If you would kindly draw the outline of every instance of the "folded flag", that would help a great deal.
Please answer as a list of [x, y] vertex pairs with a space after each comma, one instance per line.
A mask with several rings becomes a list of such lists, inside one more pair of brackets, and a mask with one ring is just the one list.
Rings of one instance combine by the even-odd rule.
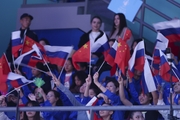
[[72, 59], [73, 64], [76, 70], [79, 70], [80, 68], [77, 63], [80, 62], [90, 62], [90, 54], [91, 56], [90, 47], [90, 41], [89, 41], [86, 43], [79, 49], [73, 54]]
[[53, 64], [55, 64], [59, 66], [63, 66], [68, 56], [72, 51], [73, 47], [71, 46], [53, 46], [45, 45], [44, 48], [46, 52], [46, 54], [50, 63]]
[[12, 54], [14, 57], [18, 57], [19, 53], [22, 48], [23, 45], [22, 40], [20, 36], [20, 31], [14, 31], [13, 33], [12, 31], [11, 40], [12, 44], [11, 42], [12, 48]]

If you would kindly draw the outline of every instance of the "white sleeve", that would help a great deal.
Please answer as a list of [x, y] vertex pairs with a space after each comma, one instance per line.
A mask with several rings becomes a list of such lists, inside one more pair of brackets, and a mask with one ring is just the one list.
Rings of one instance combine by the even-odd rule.
[[[169, 110], [158, 110], [159, 112], [165, 120], [169, 120], [168, 119]], [[157, 105], [165, 105], [164, 101], [162, 100], [164, 99], [160, 100], [158, 98], [158, 102]]]
[[0, 120], [10, 120], [6, 115], [4, 112], [0, 112]]

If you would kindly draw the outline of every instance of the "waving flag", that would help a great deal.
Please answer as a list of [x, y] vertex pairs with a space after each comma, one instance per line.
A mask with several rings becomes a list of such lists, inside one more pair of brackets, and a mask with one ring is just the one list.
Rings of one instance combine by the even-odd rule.
[[118, 45], [118, 43], [119, 42], [115, 41], [109, 52], [105, 57], [105, 60], [109, 65], [114, 66], [115, 62], [114, 63], [115, 58]]
[[119, 41], [116, 54], [115, 61], [114, 61], [118, 66], [122, 72], [123, 74], [124, 76], [125, 74], [125, 70], [128, 66], [128, 62], [130, 58], [130, 52], [129, 48], [127, 44], [124, 40], [119, 40], [118, 43]]
[[[26, 64], [33, 67], [35, 66], [37, 62], [44, 62], [43, 60], [44, 58], [47, 62], [48, 60], [48, 59], [45, 53], [45, 51], [44, 47], [40, 44], [31, 39], [32, 38], [26, 37], [24, 42], [25, 42], [23, 46], [22, 53], [22, 54], [26, 56], [25, 59], [24, 57], [22, 63], [25, 64]], [[19, 57], [22, 58], [22, 57], [23, 56]]]
[[162, 35], [162, 34], [158, 32], [156, 42], [155, 48], [159, 49], [163, 51], [165, 51], [168, 46], [169, 41], [168, 40], [167, 38]]
[[68, 56], [72, 51], [73, 47], [71, 46], [52, 46], [46, 45], [44, 46], [46, 53], [46, 54], [50, 63], [53, 64], [55, 64], [59, 66], [63, 66], [66, 60], [66, 59]]
[[106, 56], [107, 52], [110, 48], [106, 34], [104, 33], [102, 37], [101, 37], [92, 45], [91, 50], [92, 53], [98, 53], [96, 52], [101, 53], [105, 53]]
[[172, 71], [171, 69], [165, 54], [161, 51], [160, 52], [160, 61], [161, 59], [160, 66], [160, 75], [165, 81], [170, 82], [170, 78], [172, 74], [172, 82], [178, 82], [180, 78], [180, 74], [176, 67], [175, 66], [173, 62], [172, 65]]
[[153, 24], [154, 28], [165, 36], [169, 41], [169, 42], [173, 42], [180, 41], [180, 20], [178, 19], [173, 19], [175, 20], [166, 21]]
[[23, 44], [20, 36], [20, 31], [14, 31], [16, 32], [12, 32], [11, 38], [12, 46], [12, 54], [15, 56], [13, 57], [18, 57], [20, 49], [22, 49]]
[[76, 70], [79, 70], [80, 68], [77, 63], [80, 62], [90, 62], [90, 54], [91, 56], [90, 47], [90, 41], [89, 41], [85, 44], [73, 54], [72, 58], [73, 64]]
[[138, 43], [135, 48], [133, 54], [130, 59], [128, 63], [129, 65], [129, 74], [131, 78], [133, 77], [135, 69], [136, 70], [143, 71], [145, 62], [145, 52], [144, 41], [142, 41]]
[[[7, 76], [9, 73], [10, 71], [11, 73], [11, 70], [8, 64], [5, 54], [4, 53], [0, 59], [0, 77], [1, 75], [0, 83], [1, 85], [1, 83], [6, 81]], [[1, 86], [0, 89], [1, 91]]]
[[[34, 45], [33, 45], [31, 50], [19, 56], [14, 62], [19, 65], [19, 64], [24, 63], [22, 64], [27, 64], [27, 65], [35, 67], [33, 66], [35, 66], [37, 62], [42, 61], [43, 61], [43, 59], [38, 47], [37, 46], [35, 43]], [[34, 55], [36, 56], [33, 56]]]
[[174, 19], [174, 20], [162, 22], [157, 23], [153, 24], [154, 28], [165, 36], [169, 41], [168, 47], [170, 47], [172, 52], [174, 55], [179, 57], [180, 59], [179, 50], [180, 52], [180, 47], [175, 45], [174, 43], [178, 41], [179, 43], [180, 39], [180, 20], [178, 19]]
[[1, 79], [0, 85], [0, 89], [4, 92], [8, 92], [10, 89], [19, 87], [24, 84], [29, 82], [33, 82], [31, 81], [26, 79], [25, 77], [18, 74], [17, 74], [10, 72], [7, 76], [6, 74], [6, 79], [1, 80], [3, 79]]
[[146, 59], [145, 58], [144, 71], [142, 74], [142, 78], [141, 81], [142, 79], [142, 84], [143, 92], [146, 93], [152, 92], [156, 90], [156, 86], [155, 83], [151, 70], [149, 66], [148, 60]]

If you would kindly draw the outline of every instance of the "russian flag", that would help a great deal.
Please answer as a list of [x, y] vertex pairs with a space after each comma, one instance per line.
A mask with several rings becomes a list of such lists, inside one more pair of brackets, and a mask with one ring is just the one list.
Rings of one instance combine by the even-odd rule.
[[143, 71], [145, 62], [145, 52], [144, 41], [142, 41], [138, 43], [135, 48], [133, 54], [130, 59], [128, 63], [129, 65], [129, 74], [131, 78], [133, 77], [135, 69], [136, 70]]
[[153, 60], [152, 64], [153, 70], [154, 75], [158, 75], [159, 74], [160, 62], [160, 53], [159, 49], [156, 49], [155, 47], [153, 54]]
[[103, 36], [98, 39], [91, 47], [91, 52], [94, 53], [98, 53], [96, 52], [101, 53], [107, 53], [107, 52], [110, 48], [106, 34], [104, 32]]
[[39, 49], [35, 43], [32, 47], [33, 49], [19, 56], [14, 62], [19, 65], [22, 64], [20, 63], [26, 64], [30, 66], [34, 66], [33, 67], [35, 66], [37, 62], [42, 61], [43, 61], [42, 54], [41, 54]]
[[158, 31], [157, 36], [155, 48], [159, 49], [163, 51], [165, 51], [168, 46], [169, 40], [159, 32]]
[[108, 54], [105, 56], [105, 60], [109, 65], [114, 66], [115, 62], [114, 63], [115, 58], [118, 45], [118, 43], [116, 40], [113, 45], [110, 49]]
[[178, 19], [173, 19], [173, 20], [161, 22], [153, 24], [154, 28], [165, 36], [169, 41], [169, 42], [173, 42], [180, 41], [180, 20]]
[[172, 74], [172, 82], [178, 82], [180, 77], [180, 74], [178, 70], [175, 66], [173, 62], [172, 65], [172, 71], [171, 69], [165, 54], [161, 51], [160, 52], [160, 61], [161, 59], [160, 66], [160, 75], [165, 81], [170, 82], [170, 78]]
[[20, 35], [20, 31], [14, 31], [16, 32], [12, 32], [11, 38], [12, 44], [12, 55], [13, 53], [14, 57], [18, 57], [18, 52], [19, 54], [20, 48], [21, 50], [23, 45], [22, 42]]
[[71, 46], [52, 46], [46, 45], [44, 46], [46, 53], [46, 54], [50, 63], [53, 64], [55, 64], [59, 66], [63, 66], [68, 56], [72, 51], [73, 47]]
[[25, 83], [34, 82], [30, 80], [27, 80], [25, 77], [15, 73], [10, 72], [7, 76], [5, 81], [0, 83], [0, 86], [3, 92], [7, 92], [13, 88], [17, 88], [25, 84]]
[[152, 74], [151, 70], [149, 66], [148, 60], [146, 59], [145, 58], [144, 71], [142, 75], [142, 80], [141, 78], [142, 82], [142, 85], [143, 91], [145, 94], [151, 92], [155, 91], [156, 89], [156, 85]]

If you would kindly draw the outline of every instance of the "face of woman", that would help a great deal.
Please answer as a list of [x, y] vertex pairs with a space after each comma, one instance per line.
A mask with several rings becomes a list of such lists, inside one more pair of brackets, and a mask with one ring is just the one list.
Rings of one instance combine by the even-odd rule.
[[[102, 118], [105, 117], [110, 117], [113, 113], [113, 111], [108, 111], [102, 110], [100, 111], [99, 112], [99, 113]], [[106, 104], [101, 105], [104, 106], [111, 106], [107, 104]]]
[[86, 83], [84, 83], [80, 88], [80, 93], [84, 93], [86, 87]]
[[174, 88], [173, 86], [174, 92], [179, 93], [180, 91], [180, 82], [176, 82], [178, 83], [175, 83]]
[[116, 28], [118, 28], [120, 25], [120, 19], [118, 15], [115, 15], [114, 22]]
[[[35, 116], [36, 112], [34, 111], [30, 111], [26, 112], [27, 117], [29, 118], [33, 118]], [[32, 104], [29, 104], [26, 106], [31, 107], [32, 107]]]
[[55, 105], [58, 100], [58, 98], [56, 98], [54, 92], [50, 91], [51, 92], [48, 92], [47, 96], [47, 100], [53, 105]]
[[65, 65], [65, 71], [67, 72], [71, 72], [73, 69], [73, 67], [70, 61], [71, 60], [68, 60]]
[[101, 25], [101, 21], [97, 18], [94, 18], [91, 23], [92, 29], [92, 31], [96, 31], [96, 32], [100, 30]]
[[130, 120], [144, 120], [143, 114], [140, 112], [135, 112]]
[[115, 95], [118, 90], [114, 84], [113, 82], [109, 82], [106, 86], [106, 87], [111, 93], [115, 93]]
[[75, 82], [76, 86], [81, 86], [81, 84], [82, 84], [80, 79], [76, 76], [75, 77]]
[[96, 94], [93, 89], [89, 89], [89, 97], [92, 98], [96, 95]]
[[150, 100], [150, 98], [146, 95], [142, 93], [139, 95], [139, 98], [140, 104], [144, 105], [149, 104]]

